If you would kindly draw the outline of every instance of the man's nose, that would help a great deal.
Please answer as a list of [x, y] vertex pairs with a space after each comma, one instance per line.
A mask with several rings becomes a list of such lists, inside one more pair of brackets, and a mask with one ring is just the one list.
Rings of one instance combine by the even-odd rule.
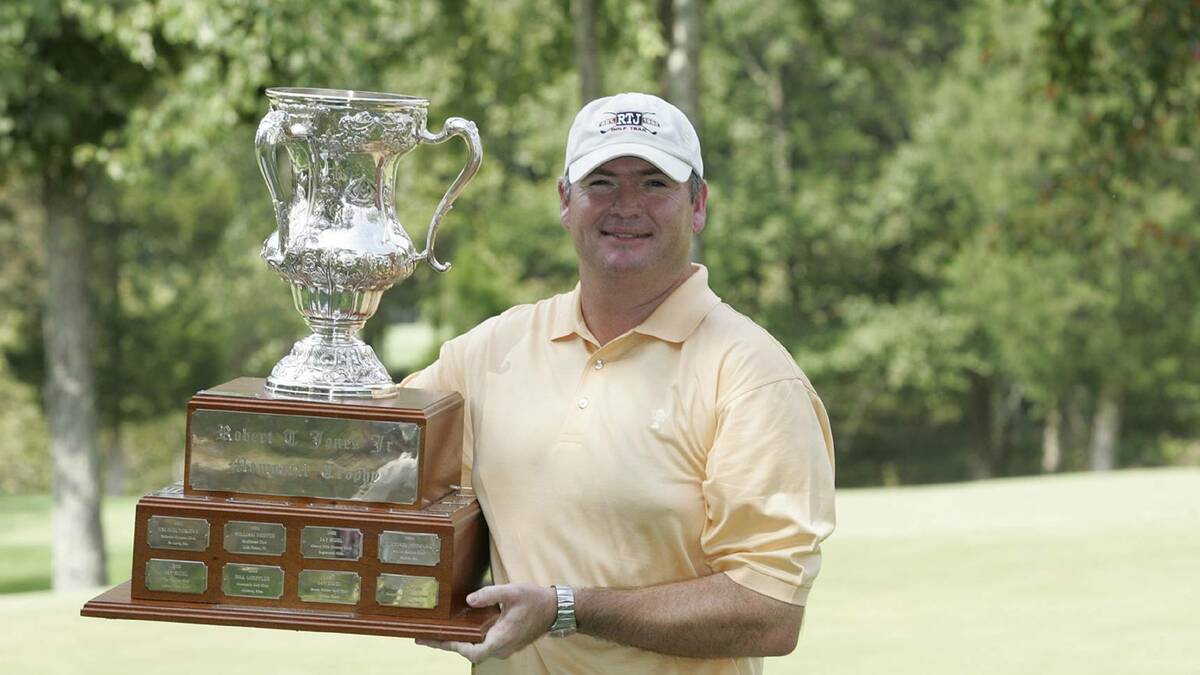
[[631, 185], [627, 183], [622, 183], [618, 187], [612, 209], [614, 214], [620, 217], [630, 217], [640, 215], [642, 209], [641, 196], [636, 186]]

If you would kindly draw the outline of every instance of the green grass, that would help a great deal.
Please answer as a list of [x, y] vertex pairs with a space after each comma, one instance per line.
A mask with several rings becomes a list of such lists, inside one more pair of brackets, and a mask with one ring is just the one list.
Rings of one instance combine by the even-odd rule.
[[[52, 499], [49, 495], [0, 497], [0, 594], [45, 590], [50, 589], [50, 573], [51, 555], [49, 543]], [[124, 579], [129, 577], [132, 560], [133, 531], [132, 527], [136, 498], [106, 499], [102, 517], [106, 543], [107, 567], [109, 579]]]
[[[812, 595], [799, 647], [791, 656], [767, 660], [768, 674], [917, 674], [1178, 675], [1200, 673], [1200, 617], [1200, 469], [1166, 469], [1005, 480], [942, 486], [842, 491], [839, 496], [839, 530], [826, 546], [824, 568]], [[454, 656], [417, 647], [408, 640], [78, 618], [78, 607], [95, 592], [60, 595], [33, 591], [0, 597], [0, 653], [5, 673], [199, 674], [218, 669], [224, 675], [275, 673], [468, 673], [465, 662]], [[0, 588], [29, 590], [47, 586], [49, 498], [0, 498]], [[114, 579], [128, 579], [132, 500], [110, 503], [106, 512]]]

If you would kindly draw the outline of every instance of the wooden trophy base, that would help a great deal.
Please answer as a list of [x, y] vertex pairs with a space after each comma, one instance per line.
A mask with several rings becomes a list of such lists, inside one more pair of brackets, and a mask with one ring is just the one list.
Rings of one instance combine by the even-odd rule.
[[401, 618], [366, 615], [353, 612], [289, 612], [276, 609], [219, 604], [206, 605], [192, 602], [148, 601], [131, 599], [131, 582], [127, 581], [88, 601], [80, 612], [83, 617], [160, 621], [312, 631], [460, 641], [477, 643], [482, 641], [487, 630], [499, 615], [495, 610], [464, 609], [449, 620], [405, 620]]
[[461, 471], [462, 399], [457, 393], [404, 389], [390, 399], [375, 401], [301, 401], [274, 397], [258, 379], [243, 378], [195, 395], [189, 403], [184, 482], [142, 497], [136, 508], [132, 578], [85, 604], [82, 616], [290, 629], [478, 642], [498, 616], [498, 609], [470, 609], [465, 597], [480, 586], [487, 564], [487, 527], [473, 491], [453, 485]]
[[[477, 500], [463, 489], [420, 511], [400, 511], [379, 507], [339, 507], [255, 502], [187, 495], [175, 486], [141, 498], [137, 507], [132, 579], [87, 602], [80, 614], [89, 617], [135, 619], [480, 642], [498, 615], [496, 608], [474, 609], [465, 604], [465, 595], [479, 586], [486, 563], [486, 531]], [[353, 535], [348, 542], [309, 538], [313, 534]], [[337, 560], [328, 554], [343, 552], [353, 543], [354, 554]], [[413, 550], [412, 541], [440, 543]], [[279, 552], [246, 549], [271, 547], [273, 539]]]

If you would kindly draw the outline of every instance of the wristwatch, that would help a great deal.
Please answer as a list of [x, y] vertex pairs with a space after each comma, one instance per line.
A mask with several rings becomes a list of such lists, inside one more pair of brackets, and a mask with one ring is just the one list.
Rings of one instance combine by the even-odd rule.
[[553, 586], [557, 601], [557, 610], [555, 620], [549, 629], [548, 635], [552, 637], [564, 637], [574, 634], [577, 629], [575, 610], [574, 591], [571, 586]]

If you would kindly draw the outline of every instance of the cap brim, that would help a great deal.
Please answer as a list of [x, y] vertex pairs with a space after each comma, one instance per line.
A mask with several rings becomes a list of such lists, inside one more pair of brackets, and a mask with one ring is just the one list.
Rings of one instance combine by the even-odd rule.
[[576, 182], [590, 173], [602, 164], [617, 157], [631, 156], [643, 159], [654, 165], [674, 181], [683, 182], [688, 179], [693, 170], [688, 163], [656, 148], [641, 144], [627, 143], [606, 145], [583, 155], [568, 166], [567, 177], [570, 182]]

